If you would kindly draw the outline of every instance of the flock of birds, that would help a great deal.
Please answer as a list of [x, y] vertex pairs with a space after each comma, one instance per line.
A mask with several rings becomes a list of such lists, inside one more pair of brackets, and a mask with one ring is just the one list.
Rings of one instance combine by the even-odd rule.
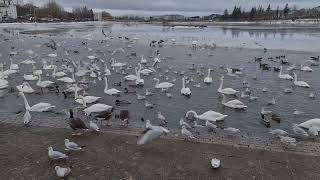
[[[48, 92], [62, 93], [66, 99], [72, 95], [77, 106], [76, 111], [80, 110], [89, 118], [93, 117], [88, 124], [74, 113], [74, 107], [65, 112], [69, 116], [68, 121], [71, 128], [75, 131], [89, 131], [100, 132], [98, 120], [105, 120], [109, 122], [114, 115], [114, 110], [117, 105], [130, 104], [127, 100], [115, 99], [115, 106], [100, 102], [101, 97], [90, 95], [86, 92], [92, 83], [104, 82], [104, 89], [100, 89], [105, 95], [117, 98], [124, 93], [130, 93], [135, 94], [138, 100], [143, 100], [147, 109], [154, 108], [154, 104], [146, 99], [160, 91], [145, 90], [145, 94], [139, 94], [127, 87], [123, 89], [116, 88], [123, 86], [123, 82], [130, 82], [130, 88], [143, 88], [146, 80], [142, 77], [151, 76], [154, 81], [154, 88], [164, 92], [168, 98], [172, 97], [170, 91], [175, 85], [177, 78], [169, 82], [167, 76], [159, 74], [157, 70], [161, 68], [161, 64], [166, 62], [160, 54], [160, 47], [169, 43], [175, 44], [175, 39], [168, 41], [154, 41], [150, 42], [150, 48], [156, 51], [147, 60], [142, 54], [140, 61], [134, 65], [116, 61], [113, 57], [110, 61], [99, 58], [94, 55], [87, 56], [85, 60], [75, 60], [61, 59], [56, 52], [62, 45], [52, 40], [45, 45], [54, 52], [47, 54], [48, 61], [39, 62], [34, 60], [38, 55], [31, 49], [22, 51], [32, 57], [15, 64], [13, 58], [19, 53], [13, 46], [9, 55], [10, 63], [0, 62], [0, 97], [4, 98], [7, 93], [17, 90], [24, 103], [25, 111], [23, 118], [23, 124], [30, 124], [32, 117], [31, 113], [52, 111], [56, 106], [45, 101], [30, 105], [27, 98], [27, 94], [37, 93], [42, 95]], [[244, 79], [243, 84], [245, 91], [241, 91], [228, 87], [224, 87], [225, 76], [238, 77], [243, 73], [243, 68], [227, 68], [220, 66], [226, 73], [220, 76], [220, 87], [216, 90], [222, 97], [221, 103], [223, 107], [239, 110], [245, 110], [249, 106], [238, 98], [247, 98], [251, 101], [256, 101], [260, 98], [252, 95], [249, 82]], [[309, 83], [299, 80], [295, 71], [299, 70], [308, 73], [313, 72], [312, 68], [303, 63], [300, 67], [286, 61], [285, 57], [254, 58], [253, 62], [258, 63], [261, 70], [272, 70], [278, 72], [278, 79], [292, 81], [295, 86], [306, 88], [312, 87]], [[191, 129], [207, 127], [210, 132], [220, 127], [215, 123], [223, 120], [229, 116], [212, 110], [199, 114], [191, 109], [177, 122], [181, 128], [181, 135], [186, 140], [197, 139]], [[280, 138], [281, 142], [292, 145], [296, 144], [296, 136], [306, 137], [311, 136], [317, 136], [320, 129], [320, 119], [311, 119], [303, 123], [292, 125], [294, 136], [281, 129], [274, 129], [269, 132]], [[165, 116], [159, 111], [157, 117], [160, 125], [153, 125], [149, 119], [140, 118], [145, 124], [145, 129], [137, 141], [137, 145], [143, 145], [171, 132], [166, 126], [167, 122]], [[178, 72], [169, 67], [165, 72], [171, 71], [176, 74], [180, 74], [182, 87], [180, 91], [181, 95], [188, 97], [192, 96], [192, 89], [188, 85], [193, 82], [194, 88], [201, 87], [200, 82], [196, 82], [193, 77], [184, 76], [184, 71]], [[208, 84], [213, 83], [212, 71], [209, 67], [206, 75], [200, 71], [206, 67], [193, 64], [188, 70], [196, 72], [199, 77], [203, 77], [203, 83]], [[261, 106], [261, 120], [263, 124], [270, 127], [270, 120], [281, 122], [281, 117]], [[120, 126], [128, 126], [130, 117], [130, 110], [122, 110], [115, 117], [120, 119]], [[69, 158], [66, 154], [49, 147], [48, 154], [51, 159], [56, 160]], [[55, 166], [56, 176], [67, 177], [71, 171], [70, 167]], [[81, 146], [65, 138], [65, 146], [67, 151], [83, 150]], [[123, 75], [123, 79], [113, 84], [109, 81], [114, 73]], [[10, 86], [9, 79], [15, 80], [21, 77], [24, 82], [14, 88]], [[128, 52], [123, 48], [119, 48], [109, 52], [111, 56]], [[319, 57], [313, 57], [307, 62], [312, 66], [319, 66]], [[190, 47], [196, 49], [209, 47], [201, 45], [197, 41], [193, 41]], [[136, 42], [138, 38], [117, 37], [126, 42]], [[18, 76], [21, 66], [28, 70], [29, 74]], [[220, 160], [212, 159], [212, 166], [217, 169], [220, 165]], [[239, 132], [240, 130], [232, 127], [222, 128], [228, 132]], [[279, 67], [272, 67], [268, 64], [267, 60], [279, 63]], [[72, 53], [80, 53], [75, 51], [64, 50], [64, 57]], [[273, 97], [267, 104], [272, 106], [276, 103]], [[135, 43], [125, 43], [127, 49], [131, 48]], [[287, 88], [284, 93], [293, 93], [293, 89]], [[308, 96], [312, 99], [316, 98], [314, 92]], [[286, 70], [288, 74], [284, 74], [284, 66], [290, 66]], [[297, 110], [293, 113], [298, 114], [304, 113]], [[102, 32], [109, 40], [110, 36]], [[136, 57], [136, 52], [129, 55]], [[79, 132], [72, 135], [80, 135], [83, 133]], [[91, 48], [87, 47], [88, 51], [92, 52]], [[266, 86], [262, 91], [267, 92]], [[82, 45], [87, 46], [85, 40]], [[188, 124], [193, 121], [193, 125]], [[84, 93], [79, 94], [80, 90]], [[39, 91], [34, 90], [37, 87]], [[134, 71], [132, 74], [128, 73]]]

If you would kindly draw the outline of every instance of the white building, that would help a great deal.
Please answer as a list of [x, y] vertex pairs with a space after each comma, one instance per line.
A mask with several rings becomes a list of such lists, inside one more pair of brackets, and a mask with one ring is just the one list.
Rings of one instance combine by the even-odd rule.
[[13, 0], [0, 0], [0, 22], [5, 19], [8, 18], [17, 19], [17, 13], [16, 6], [13, 2]]

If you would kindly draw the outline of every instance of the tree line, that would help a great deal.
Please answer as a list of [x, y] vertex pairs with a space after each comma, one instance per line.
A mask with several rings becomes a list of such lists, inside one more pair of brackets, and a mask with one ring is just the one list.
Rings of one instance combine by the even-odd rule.
[[227, 8], [224, 12], [223, 14], [220, 18], [220, 20], [228, 21], [229, 20], [244, 20], [248, 21], [265, 20], [277, 20], [286, 19], [307, 18], [319, 18], [320, 16], [320, 11], [316, 10], [315, 8], [309, 9], [300, 9], [298, 10], [295, 6], [291, 9], [287, 3], [282, 10], [278, 5], [276, 9], [271, 9], [270, 3], [266, 9], [261, 6], [257, 7], [252, 7], [250, 11], [246, 11], [245, 9], [240, 6], [234, 6], [233, 10], [230, 14]]
[[[93, 10], [88, 8], [85, 6], [81, 7], [73, 8], [72, 12], [68, 12], [64, 10], [65, 9], [54, 0], [49, 0], [46, 4], [41, 7], [34, 6], [34, 5], [29, 3], [24, 5], [17, 5], [17, 14], [19, 19], [26, 20], [30, 20], [51, 19], [68, 21], [93, 21], [94, 19], [94, 14]], [[104, 12], [103, 11], [102, 16], [111, 16], [110, 13]]]

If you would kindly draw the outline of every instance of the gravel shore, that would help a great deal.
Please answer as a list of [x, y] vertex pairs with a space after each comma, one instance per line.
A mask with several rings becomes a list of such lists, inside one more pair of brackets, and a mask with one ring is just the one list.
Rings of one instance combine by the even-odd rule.
[[[136, 146], [137, 136], [123, 135], [112, 133], [93, 133], [89, 132], [79, 137], [71, 137], [71, 130], [65, 129], [41, 127], [25, 127], [20, 125], [16, 125], [1, 123], [0, 132], [0, 153], [1, 163], [0, 167], [1, 179], [56, 179], [54, 168], [55, 165], [72, 166], [72, 174], [66, 179], [140, 179], [188, 179], [192, 180], [199, 179], [301, 179], [320, 179], [320, 167], [319, 163], [320, 157], [315, 156], [284, 152], [276, 152], [224, 145], [189, 142], [171, 139], [160, 139], [150, 144], [143, 146]], [[51, 163], [47, 155], [47, 147], [52, 145], [55, 150], [64, 151], [64, 139], [67, 138], [81, 145], [87, 145], [83, 151], [68, 153], [70, 157], [68, 161], [64, 162], [55, 162]], [[217, 170], [212, 169], [210, 165], [211, 158], [217, 158], [221, 160], [222, 164], [221, 168]]]

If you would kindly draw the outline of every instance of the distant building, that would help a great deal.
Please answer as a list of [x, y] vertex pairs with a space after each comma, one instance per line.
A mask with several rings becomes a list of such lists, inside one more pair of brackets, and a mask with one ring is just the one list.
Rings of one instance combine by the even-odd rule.
[[0, 0], [0, 21], [4, 21], [8, 19], [17, 19], [17, 13], [16, 6], [13, 2], [12, 0]]

